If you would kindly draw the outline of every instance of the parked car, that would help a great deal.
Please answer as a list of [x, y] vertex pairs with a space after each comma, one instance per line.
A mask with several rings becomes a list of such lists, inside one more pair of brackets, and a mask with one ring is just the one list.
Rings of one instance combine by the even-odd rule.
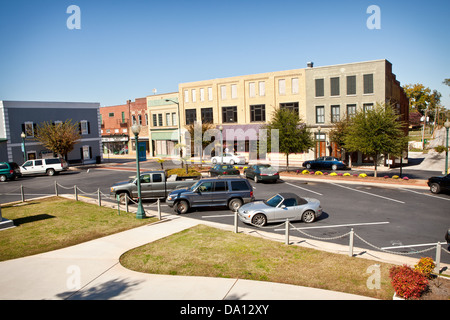
[[244, 174], [246, 178], [252, 179], [257, 183], [262, 181], [262, 182], [266, 181], [275, 182], [280, 178], [279, 173], [276, 169], [269, 164], [260, 164], [256, 165], [253, 165], [248, 168], [244, 171]]
[[22, 175], [19, 167], [16, 163], [12, 162], [0, 162], [0, 182], [4, 182], [8, 180], [14, 180], [18, 177], [21, 177]]
[[229, 209], [235, 211], [239, 209], [242, 204], [254, 201], [253, 188], [247, 180], [241, 177], [220, 176], [215, 178], [207, 178], [199, 180], [195, 185], [188, 189], [175, 190], [168, 195], [166, 202], [170, 207], [173, 207], [176, 213], [181, 214], [188, 212], [189, 208], [202, 207], [209, 207], [228, 206]]
[[20, 171], [22, 175], [33, 175], [46, 174], [52, 176], [61, 172], [68, 170], [68, 166], [67, 162], [63, 159], [59, 158], [50, 158], [46, 159], [35, 159], [26, 161], [21, 167], [20, 165]]
[[209, 171], [211, 177], [223, 175], [240, 175], [240, 171], [233, 166], [234, 165], [221, 164], [217, 164], [212, 167], [211, 168]]
[[314, 160], [305, 161], [302, 166], [308, 169], [317, 168], [331, 169], [333, 170], [344, 169], [347, 167], [346, 166], [342, 161], [335, 157], [325, 156], [327, 157], [320, 157]]
[[427, 182], [431, 192], [436, 194], [441, 192], [444, 191], [450, 191], [450, 174], [445, 175], [447, 176], [442, 176], [430, 177]]
[[[176, 189], [192, 187], [200, 178], [200, 176], [184, 177], [178, 177], [177, 175], [173, 175], [166, 177], [166, 171], [147, 171], [140, 174], [141, 195], [142, 199], [165, 199], [169, 193]], [[126, 196], [131, 199], [138, 198], [137, 183], [136, 177], [132, 177], [132, 179], [128, 181], [120, 182], [113, 184], [110, 189], [110, 195], [115, 198], [118, 196], [121, 203], [126, 203]]]
[[[246, 162], [246, 160], [244, 156], [240, 156], [236, 154], [226, 153], [224, 153], [223, 156], [223, 163], [226, 164], [232, 164], [230, 165], [237, 164], [245, 164]], [[218, 155], [220, 156], [215, 156], [211, 158], [211, 161], [213, 164], [222, 163], [222, 156]]]
[[264, 226], [266, 223], [286, 221], [287, 218], [291, 221], [296, 220], [300, 220], [306, 223], [310, 223], [316, 220], [322, 213], [322, 208], [319, 200], [312, 198], [304, 198], [292, 193], [278, 193], [264, 201], [257, 201], [241, 206], [238, 211], [238, 217], [242, 222], [259, 226]]

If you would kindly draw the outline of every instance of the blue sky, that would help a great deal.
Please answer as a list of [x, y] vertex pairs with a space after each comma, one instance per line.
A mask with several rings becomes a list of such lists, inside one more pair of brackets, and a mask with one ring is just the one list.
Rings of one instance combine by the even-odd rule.
[[[450, 26], [448, 19], [450, 4], [448, 0], [409, 1], [353, 0], [326, 1], [280, 0], [276, 1], [254, 0], [227, 1], [179, 0], [154, 1], [150, 0], [13, 0], [0, 0], [0, 100], [78, 101], [98, 102], [103, 106], [123, 104], [128, 100], [150, 95], [155, 87], [159, 93], [178, 91], [178, 83], [242, 75], [303, 68], [309, 60], [320, 66], [387, 58], [393, 65], [393, 70], [401, 84], [419, 83], [441, 92], [443, 105], [450, 109], [450, 87], [441, 84], [444, 78], [450, 78]], [[369, 30], [365, 23], [371, 15], [365, 12], [370, 5], [378, 5], [381, 11], [381, 29]], [[81, 11], [81, 29], [68, 30], [66, 22], [71, 15], [65, 12], [70, 5], [78, 5]]]

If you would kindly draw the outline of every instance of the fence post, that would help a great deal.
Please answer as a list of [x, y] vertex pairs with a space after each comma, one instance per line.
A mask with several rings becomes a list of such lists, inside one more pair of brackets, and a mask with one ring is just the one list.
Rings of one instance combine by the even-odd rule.
[[434, 270], [439, 276], [440, 271], [440, 267], [441, 253], [441, 244], [442, 243], [438, 242], [436, 248], [436, 249], [435, 270]]
[[21, 192], [21, 196], [22, 202], [25, 202], [25, 198], [23, 185], [22, 184], [20, 188]]
[[55, 180], [55, 195], [58, 196], [59, 195], [58, 192], [57, 182]]
[[238, 233], [238, 211], [236, 211], [238, 210], [234, 211], [234, 224], [235, 228], [234, 232], [237, 233]]
[[287, 219], [285, 223], [285, 244], [288, 245], [289, 245], [289, 220]]
[[101, 195], [99, 187], [97, 193], [98, 191], [98, 206], [101, 206]]
[[74, 186], [75, 200], [78, 201], [77, 187], [75, 184]]
[[350, 232], [349, 249], [349, 256], [352, 257], [353, 255], [353, 248], [354, 234], [353, 227]]
[[160, 200], [158, 197], [157, 201], [157, 205], [158, 217], [160, 221], [161, 219], [161, 211]]
[[128, 195], [129, 194], [125, 193], [125, 206], [127, 214], [129, 211], [129, 206], [128, 208], [129, 202]]
[[[120, 215], [120, 196], [118, 194], [116, 195], [117, 203], [118, 215]], [[127, 203], [127, 199], [126, 197], [126, 201]]]

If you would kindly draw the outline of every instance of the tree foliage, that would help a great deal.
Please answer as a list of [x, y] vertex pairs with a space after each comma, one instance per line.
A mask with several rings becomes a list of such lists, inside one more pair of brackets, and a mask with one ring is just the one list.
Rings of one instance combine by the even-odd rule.
[[427, 107], [429, 111], [433, 110], [440, 105], [441, 95], [437, 90], [433, 90], [433, 91], [429, 88], [424, 86], [423, 84], [418, 83], [416, 84], [409, 84], [402, 86], [405, 92], [410, 101], [410, 111], [417, 111], [424, 115]]
[[375, 177], [377, 174], [377, 164], [380, 155], [387, 154], [394, 156], [402, 156], [402, 152], [407, 148], [407, 140], [402, 127], [407, 125], [398, 120], [398, 116], [390, 105], [378, 104], [371, 110], [361, 111], [351, 118], [347, 132], [344, 138], [344, 143], [345, 149], [351, 152], [359, 151], [373, 158], [375, 170]]
[[47, 149], [67, 159], [67, 154], [72, 151], [75, 145], [81, 138], [80, 131], [78, 123], [72, 123], [72, 120], [67, 120], [64, 122], [58, 123], [44, 122], [38, 125], [35, 135], [35, 139], [42, 143]]
[[311, 133], [309, 129], [302, 121], [297, 113], [288, 109], [277, 108], [273, 113], [272, 120], [262, 128], [267, 129], [267, 142], [268, 148], [272, 149], [272, 144], [277, 142], [271, 141], [272, 130], [277, 130], [279, 139], [278, 142], [279, 152], [285, 154], [287, 163], [287, 171], [289, 166], [289, 154], [293, 154], [305, 152], [314, 147], [314, 141]]

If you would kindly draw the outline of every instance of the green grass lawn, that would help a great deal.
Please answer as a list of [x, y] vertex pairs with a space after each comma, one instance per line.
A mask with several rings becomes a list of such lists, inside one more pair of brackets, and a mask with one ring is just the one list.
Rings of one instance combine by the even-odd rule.
[[[293, 245], [288, 246], [282, 243], [246, 235], [241, 233], [237, 234], [202, 225], [192, 228], [129, 251], [122, 255], [120, 259], [121, 264], [127, 268], [140, 272], [159, 274], [200, 276], [234, 278], [276, 282], [339, 291], [382, 299], [392, 299], [394, 291], [390, 283], [389, 268], [393, 265], [305, 248]], [[373, 273], [367, 272], [368, 268], [376, 264], [380, 265], [380, 289], [370, 289], [366, 282]]]
[[82, 202], [58, 197], [52, 197], [39, 200], [35, 200], [2, 206], [2, 216], [13, 221], [16, 227], [0, 231], [0, 261], [17, 258], [62, 248], [98, 238], [157, 221], [158, 218], [136, 219], [135, 214], [122, 211], [120, 216], [116, 210]]

